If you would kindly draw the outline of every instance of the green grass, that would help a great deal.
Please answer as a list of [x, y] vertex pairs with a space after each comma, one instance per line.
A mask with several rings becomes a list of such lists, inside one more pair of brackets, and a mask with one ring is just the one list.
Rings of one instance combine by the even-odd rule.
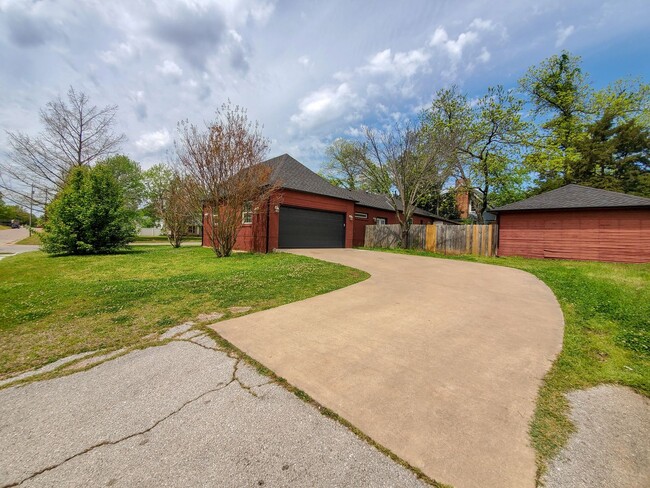
[[393, 252], [478, 262], [511, 267], [526, 271], [538, 277], [549, 286], [557, 298], [564, 312], [565, 324], [563, 348], [543, 382], [530, 432], [537, 455], [539, 477], [545, 471], [547, 462], [559, 452], [574, 429], [568, 418], [568, 404], [564, 394], [571, 390], [588, 388], [599, 384], [610, 383], [628, 386], [646, 396], [650, 396], [650, 264], [626, 264], [514, 258], [490, 258], [470, 256], [444, 256], [416, 250], [389, 250]]
[[7, 230], [11, 228], [11, 227], [3, 225], [0, 225], [0, 230]]
[[[138, 236], [131, 242], [168, 242], [168, 238], [165, 236]], [[184, 238], [183, 242], [190, 241], [200, 241], [202, 237], [194, 236], [190, 236], [185, 238]]]
[[29, 236], [21, 240], [16, 242], [15, 244], [20, 245], [39, 245], [41, 244], [41, 240], [38, 232], [34, 231], [33, 231], [31, 236]]
[[233, 306], [252, 306], [252, 312], [307, 298], [352, 284], [367, 278], [367, 274], [357, 270], [300, 256], [282, 253], [265, 255], [237, 254], [225, 259], [217, 259], [212, 250], [198, 247], [173, 248], [164, 246], [147, 246], [115, 255], [50, 257], [41, 252], [27, 253], [3, 259], [0, 263], [0, 378], [21, 371], [40, 366], [65, 356], [85, 351], [140, 345], [151, 333], [159, 333], [174, 325], [193, 318], [202, 312], [224, 312], [228, 318], [227, 308]]

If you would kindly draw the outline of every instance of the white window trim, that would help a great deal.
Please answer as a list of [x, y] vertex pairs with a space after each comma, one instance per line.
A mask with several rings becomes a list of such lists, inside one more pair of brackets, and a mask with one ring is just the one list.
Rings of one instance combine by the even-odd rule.
[[[244, 208], [242, 210], [242, 225], [252, 225], [253, 221], [253, 211], [252, 202], [248, 202], [244, 204]], [[249, 208], [249, 210], [246, 209]]]
[[364, 212], [355, 212], [354, 217], [356, 219], [361, 219], [365, 220], [368, 219], [368, 214]]
[[376, 220], [375, 221], [376, 225], [387, 225], [387, 219], [383, 217], [378, 217], [374, 219]]

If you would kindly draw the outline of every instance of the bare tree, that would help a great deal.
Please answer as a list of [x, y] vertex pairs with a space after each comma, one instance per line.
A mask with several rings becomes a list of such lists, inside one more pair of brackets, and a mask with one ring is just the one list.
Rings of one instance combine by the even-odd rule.
[[269, 181], [270, 168], [262, 164], [268, 148], [268, 140], [262, 136], [260, 124], [249, 121], [246, 110], [239, 106], [234, 106], [229, 102], [218, 109], [214, 120], [205, 124], [205, 128], [199, 128], [185, 121], [179, 124], [180, 142], [176, 144], [176, 149], [178, 160], [191, 179], [195, 181], [204, 199], [206, 216], [204, 230], [217, 256], [225, 257], [231, 254], [244, 218], [258, 211], [266, 202], [275, 188]]
[[125, 136], [112, 132], [118, 106], [110, 105], [100, 108], [91, 104], [89, 98], [82, 92], [77, 92], [71, 86], [67, 94], [67, 101], [59, 98], [48, 103], [45, 108], [40, 110], [40, 119], [43, 126], [43, 132], [35, 137], [18, 132], [7, 131], [11, 152], [9, 160], [0, 164], [0, 188], [11, 197], [12, 201], [43, 207], [62, 188], [71, 169], [80, 166], [90, 166], [95, 162], [117, 152]]
[[197, 207], [200, 208], [196, 193], [197, 189], [195, 183], [188, 177], [176, 172], [171, 178], [160, 209], [160, 215], [163, 220], [169, 242], [173, 247], [178, 248], [187, 235], [188, 226], [198, 218], [201, 214], [197, 211]]
[[389, 202], [395, 211], [400, 228], [402, 247], [409, 247], [409, 234], [416, 203], [432, 185], [443, 183], [451, 174], [451, 166], [446, 140], [433, 133], [424, 131], [407, 123], [406, 125], [395, 125], [392, 129], [381, 131], [366, 128], [365, 132], [368, 150], [367, 162], [364, 172], [367, 179], [371, 182], [373, 187], [387, 195]]

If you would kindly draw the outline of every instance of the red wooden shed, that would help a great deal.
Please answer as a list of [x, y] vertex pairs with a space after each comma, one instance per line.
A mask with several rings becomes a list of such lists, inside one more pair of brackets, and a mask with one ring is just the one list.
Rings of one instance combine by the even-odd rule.
[[514, 256], [637, 263], [650, 262], [650, 199], [621, 193], [571, 184], [542, 194], [492, 210], [498, 217], [499, 233], [498, 256]]

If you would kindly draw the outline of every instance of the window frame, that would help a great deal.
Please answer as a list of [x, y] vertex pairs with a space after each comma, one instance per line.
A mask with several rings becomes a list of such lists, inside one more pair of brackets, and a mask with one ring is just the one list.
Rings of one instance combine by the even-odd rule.
[[375, 220], [375, 224], [378, 225], [387, 225], [387, 218], [383, 217], [376, 217]]
[[252, 225], [253, 221], [253, 207], [252, 202], [247, 202], [243, 204], [242, 213], [242, 225]]
[[356, 219], [363, 220], [367, 220], [368, 218], [368, 213], [364, 212], [355, 212], [354, 214], [354, 218]]

